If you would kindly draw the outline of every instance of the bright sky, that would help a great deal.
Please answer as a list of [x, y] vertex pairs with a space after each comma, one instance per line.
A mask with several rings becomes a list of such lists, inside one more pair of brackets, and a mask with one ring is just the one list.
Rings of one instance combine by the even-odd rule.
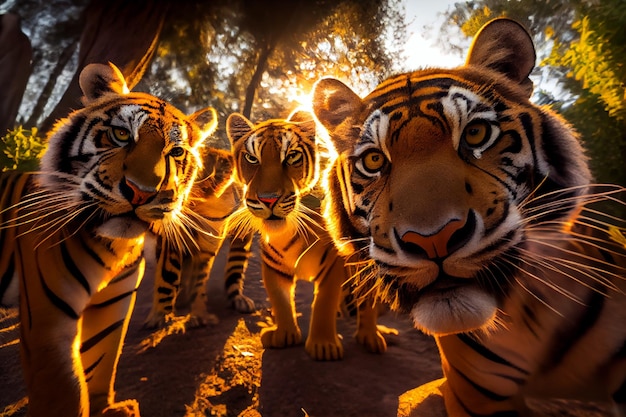
[[464, 57], [446, 54], [435, 43], [436, 37], [443, 18], [442, 13], [448, 10], [457, 0], [403, 0], [407, 16], [409, 38], [405, 46], [406, 59], [402, 64], [402, 70], [412, 70], [427, 67], [453, 67], [463, 64]]

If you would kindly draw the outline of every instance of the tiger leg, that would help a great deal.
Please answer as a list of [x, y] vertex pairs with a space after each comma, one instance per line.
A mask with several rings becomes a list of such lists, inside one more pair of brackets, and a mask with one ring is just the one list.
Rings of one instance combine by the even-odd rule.
[[182, 254], [177, 250], [168, 245], [164, 237], [159, 234], [156, 237], [156, 250], [157, 258], [155, 267], [155, 271], [153, 291], [153, 301], [151, 310], [144, 323], [144, 327], [149, 329], [162, 328], [172, 319], [175, 313], [175, 304], [180, 282], [182, 263]]
[[[343, 259], [337, 257], [334, 262], [324, 265], [318, 275], [319, 279], [316, 281], [314, 298], [312, 306], [309, 333], [305, 345], [305, 350], [314, 360], [337, 360], [343, 358], [343, 347], [338, 335], [336, 323], [342, 286], [346, 279]], [[318, 263], [317, 269], [321, 268]]]
[[300, 344], [302, 340], [301, 331], [297, 323], [294, 300], [295, 284], [293, 276], [289, 276], [273, 269], [269, 267], [263, 262], [261, 266], [263, 282], [270, 301], [275, 325], [262, 329], [261, 334], [261, 340], [264, 348], [281, 348], [290, 346]]
[[[55, 309], [45, 311], [27, 307], [21, 302], [20, 313], [22, 318], [20, 348], [23, 372], [29, 399], [27, 417], [62, 417], [66, 416], [89, 417], [89, 401], [87, 388], [79, 353], [79, 331], [80, 319], [68, 316], [65, 312]], [[40, 295], [46, 297], [30, 287], [27, 298], [35, 299]], [[38, 318], [45, 314], [45, 321]]]
[[225, 289], [228, 301], [235, 310], [241, 313], [250, 313], [255, 312], [256, 308], [253, 300], [243, 294], [244, 280], [244, 275], [247, 267], [253, 241], [254, 234], [251, 233], [243, 237], [235, 237], [231, 239], [225, 274]]
[[143, 275], [145, 260], [130, 274], [120, 274], [118, 278], [112, 280], [109, 285], [93, 296], [91, 302], [83, 314], [80, 353], [89, 393], [91, 416], [139, 416], [139, 404], [134, 400], [115, 402], [114, 384], [117, 366], [132, 313], [136, 297], [136, 291]]
[[[377, 324], [378, 312], [378, 308], [374, 303], [372, 297], [368, 297], [358, 305], [357, 328], [355, 335], [357, 342], [366, 347], [367, 350], [373, 353], [384, 353], [387, 349], [387, 344], [383, 333]], [[394, 332], [393, 330], [383, 329], [388, 333]]]
[[219, 250], [223, 242], [222, 238], [204, 236], [197, 239], [201, 248], [200, 252], [192, 256], [190, 272], [184, 269], [182, 291], [186, 292], [191, 291], [191, 295], [183, 297], [191, 302], [191, 308], [189, 319], [186, 324], [187, 327], [197, 327], [217, 324], [219, 321], [216, 315], [210, 314], [207, 310], [207, 284], [214, 262], [216, 254]]
[[[27, 413], [27, 417], [89, 417], [89, 403], [88, 392], [79, 352], [80, 342], [81, 313], [89, 301], [91, 295], [74, 279], [66, 283], [63, 267], [53, 263], [54, 259], [62, 259], [52, 249], [39, 247], [33, 233], [24, 235], [15, 242], [16, 264], [20, 278], [19, 298], [20, 328], [20, 353], [23, 372], [29, 403]], [[61, 297], [63, 291], [73, 295], [70, 299]], [[63, 289], [58, 287], [58, 283], [65, 284]], [[52, 248], [57, 251], [60, 244]]]

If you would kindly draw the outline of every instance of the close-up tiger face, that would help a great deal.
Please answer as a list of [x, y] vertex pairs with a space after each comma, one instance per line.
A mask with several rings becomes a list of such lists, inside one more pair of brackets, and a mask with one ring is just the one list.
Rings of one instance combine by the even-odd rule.
[[311, 116], [304, 112], [296, 112], [288, 120], [278, 119], [268, 120], [255, 125], [243, 116], [236, 113], [230, 115], [227, 121], [228, 134], [232, 144], [235, 161], [237, 181], [244, 186], [244, 206], [235, 217], [245, 216], [246, 220], [232, 222], [236, 224], [253, 224], [252, 230], [270, 230], [276, 232], [284, 229], [288, 226], [297, 226], [298, 213], [302, 206], [299, 200], [317, 183], [318, 171], [318, 154], [315, 148], [315, 124]]
[[[344, 255], [359, 253], [374, 261], [379, 281], [376, 285], [382, 297], [404, 311], [411, 311], [417, 326], [428, 333], [444, 334], [472, 330], [492, 323], [501, 300], [507, 293], [512, 281], [508, 277], [530, 226], [543, 219], [532, 207], [540, 201], [546, 208], [544, 216], [556, 221], [571, 213], [577, 195], [584, 193], [591, 179], [585, 156], [575, 133], [555, 114], [530, 102], [529, 74], [534, 65], [535, 55], [532, 43], [507, 26], [495, 24], [478, 36], [468, 57], [466, 66], [448, 70], [428, 69], [397, 75], [383, 82], [363, 99], [338, 80], [322, 78], [314, 88], [314, 110], [319, 120], [328, 130], [339, 157], [331, 171], [328, 218], [333, 219], [332, 233]], [[499, 50], [494, 49], [492, 38], [500, 39]]]
[[[49, 195], [54, 195], [78, 218], [84, 217], [85, 224], [100, 223], [96, 233], [109, 238], [133, 238], [145, 232], [151, 223], [161, 224], [166, 232], [174, 230], [183, 216], [183, 203], [190, 191], [197, 172], [202, 165], [199, 151], [206, 137], [214, 131], [217, 125], [215, 109], [206, 108], [190, 116], [185, 115], [166, 101], [145, 93], [129, 92], [118, 69], [112, 66], [95, 64], [89, 66], [82, 72], [80, 81], [86, 107], [71, 114], [67, 120], [60, 121], [41, 163], [42, 175], [38, 176], [41, 187]], [[81, 139], [73, 141], [69, 139], [77, 136]]]

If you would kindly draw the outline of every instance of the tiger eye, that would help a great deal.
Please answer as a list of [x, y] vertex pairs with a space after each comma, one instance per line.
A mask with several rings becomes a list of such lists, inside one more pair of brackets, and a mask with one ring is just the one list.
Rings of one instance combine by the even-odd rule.
[[256, 157], [249, 153], [245, 152], [244, 154], [244, 158], [248, 163], [252, 164], [256, 164], [260, 161]]
[[115, 139], [121, 142], [127, 142], [130, 138], [130, 134], [129, 130], [126, 129], [121, 127], [113, 127], [112, 132]]
[[465, 141], [468, 145], [473, 146], [478, 146], [484, 143], [489, 138], [490, 128], [489, 124], [484, 121], [477, 121], [469, 123], [465, 128], [463, 135]]
[[302, 156], [303, 158], [302, 152], [298, 151], [292, 151], [286, 156], [285, 160], [286, 164], [292, 166], [297, 164], [302, 161]]
[[380, 170], [383, 166], [385, 162], [385, 156], [379, 151], [371, 151], [363, 156], [362, 160], [363, 166], [367, 171], [372, 173]]
[[176, 146], [172, 148], [170, 152], [170, 155], [175, 158], [181, 157], [184, 155], [185, 151], [184, 147]]

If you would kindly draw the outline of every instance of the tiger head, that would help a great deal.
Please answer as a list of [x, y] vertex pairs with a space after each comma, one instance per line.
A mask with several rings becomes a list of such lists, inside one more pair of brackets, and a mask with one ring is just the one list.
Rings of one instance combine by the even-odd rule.
[[244, 186], [244, 206], [233, 219], [233, 224], [255, 231], [290, 232], [297, 228], [299, 212], [305, 209], [299, 199], [317, 183], [318, 171], [318, 156], [315, 146], [315, 124], [312, 114], [302, 111], [296, 111], [287, 120], [279, 119], [268, 120], [255, 125], [239, 113], [232, 113], [227, 120], [227, 133], [232, 145], [235, 162], [236, 180]]
[[325, 216], [331, 223], [330, 232], [343, 255], [368, 262], [357, 278], [366, 291], [372, 291], [401, 311], [410, 311], [417, 327], [431, 334], [456, 333], [493, 325], [496, 312], [514, 281], [512, 271], [522, 249], [527, 228], [538, 222], [559, 222], [573, 212], [591, 179], [586, 158], [576, 135], [562, 119], [547, 109], [534, 105], [528, 100], [533, 87], [528, 77], [534, 66], [535, 50], [528, 32], [513, 20], [497, 19], [484, 27], [475, 38], [464, 66], [454, 69], [426, 69], [394, 76], [380, 84], [363, 100], [337, 79], [320, 79], [313, 89], [313, 106], [316, 117], [326, 129], [339, 156], [328, 172], [329, 189]]
[[200, 110], [190, 116], [185, 115], [167, 102], [148, 94], [129, 91], [121, 72], [114, 65], [90, 64], [81, 73], [80, 78], [84, 107], [71, 113], [67, 118], [58, 121], [48, 138], [48, 148], [42, 159], [38, 179], [39, 185], [51, 196], [50, 203], [60, 206], [55, 213], [68, 212], [68, 221], [75, 220], [79, 227], [92, 226], [97, 235], [110, 238], [133, 238], [141, 235], [151, 226], [163, 226], [166, 232], [175, 230], [184, 215], [184, 203], [202, 164], [200, 150], [206, 138], [215, 130], [217, 123], [216, 112], [211, 108]]

